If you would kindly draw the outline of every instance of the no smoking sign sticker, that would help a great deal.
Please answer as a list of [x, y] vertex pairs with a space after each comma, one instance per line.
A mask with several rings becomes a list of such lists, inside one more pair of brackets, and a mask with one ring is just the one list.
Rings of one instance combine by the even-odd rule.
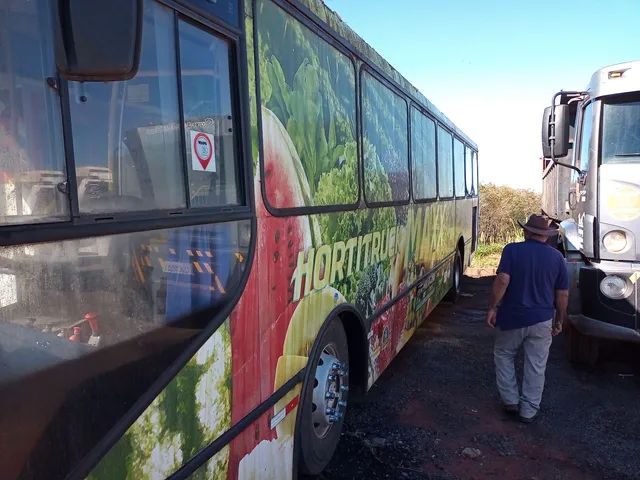
[[216, 161], [214, 147], [214, 139], [213, 135], [207, 133], [190, 130], [190, 138], [192, 162], [192, 170], [199, 171], [216, 172]]

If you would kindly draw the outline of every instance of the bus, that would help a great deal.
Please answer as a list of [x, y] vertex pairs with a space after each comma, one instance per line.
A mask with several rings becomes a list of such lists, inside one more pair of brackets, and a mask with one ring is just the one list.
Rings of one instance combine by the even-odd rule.
[[552, 106], [545, 110], [542, 129], [542, 143], [545, 162], [543, 174], [543, 207], [560, 225], [559, 247], [565, 254], [570, 274], [570, 295], [567, 352], [569, 359], [576, 363], [594, 364], [598, 358], [601, 339], [640, 343], [640, 331], [637, 282], [640, 277], [640, 247], [637, 240], [640, 226], [640, 62], [636, 61], [601, 68], [594, 73], [587, 88], [582, 91], [560, 91], [553, 96]]
[[13, 0], [0, 7], [2, 37], [0, 52], [0, 467], [2, 479], [283, 479], [321, 472], [336, 450], [348, 403], [366, 392], [439, 301], [457, 297], [462, 273], [476, 248], [478, 221], [478, 167], [477, 146], [319, 0], [112, 0], [108, 2]]

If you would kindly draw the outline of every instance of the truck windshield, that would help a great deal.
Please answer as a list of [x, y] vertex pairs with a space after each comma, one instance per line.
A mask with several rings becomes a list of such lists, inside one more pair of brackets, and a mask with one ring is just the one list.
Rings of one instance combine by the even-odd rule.
[[640, 163], [640, 100], [611, 103], [604, 103], [603, 108], [602, 163]]

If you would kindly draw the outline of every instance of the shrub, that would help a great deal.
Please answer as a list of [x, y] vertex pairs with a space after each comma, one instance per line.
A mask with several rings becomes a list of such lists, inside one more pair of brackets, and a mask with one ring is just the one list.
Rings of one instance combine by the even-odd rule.
[[480, 232], [479, 239], [481, 244], [502, 244], [522, 239], [522, 230], [517, 221], [525, 221], [530, 214], [541, 212], [541, 194], [525, 189], [518, 189], [505, 186], [500, 186], [489, 183], [480, 186]]

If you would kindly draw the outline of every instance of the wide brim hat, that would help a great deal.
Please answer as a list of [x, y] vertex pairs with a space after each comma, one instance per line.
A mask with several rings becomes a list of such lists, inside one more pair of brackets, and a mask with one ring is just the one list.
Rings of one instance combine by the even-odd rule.
[[534, 234], [546, 236], [553, 236], [558, 234], [558, 226], [552, 223], [550, 219], [543, 215], [531, 214], [525, 223], [524, 224], [518, 220], [518, 224], [524, 229]]

